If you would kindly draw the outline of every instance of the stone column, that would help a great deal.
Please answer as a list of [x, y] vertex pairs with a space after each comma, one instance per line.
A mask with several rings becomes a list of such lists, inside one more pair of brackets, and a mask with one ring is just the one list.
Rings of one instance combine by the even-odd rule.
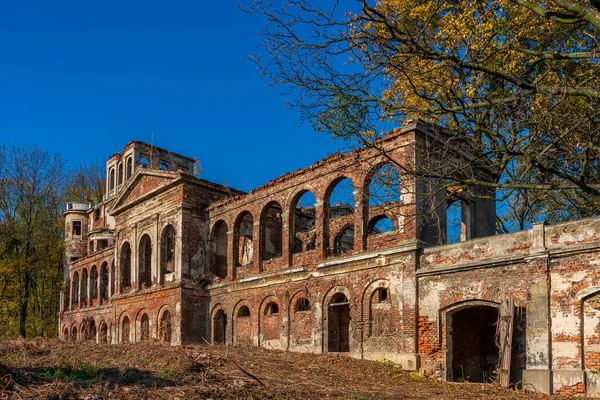
[[524, 387], [534, 387], [536, 391], [547, 394], [552, 394], [551, 347], [549, 281], [548, 256], [545, 248], [544, 223], [535, 223], [532, 230], [532, 256], [526, 259], [528, 269], [538, 269], [543, 278], [538, 282], [530, 286], [530, 299], [527, 304], [526, 315], [526, 369], [523, 373]]

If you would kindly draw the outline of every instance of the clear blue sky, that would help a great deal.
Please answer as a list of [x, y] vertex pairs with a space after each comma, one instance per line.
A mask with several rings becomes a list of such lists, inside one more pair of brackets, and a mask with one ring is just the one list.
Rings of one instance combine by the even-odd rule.
[[263, 24], [261, 17], [246, 14], [239, 9], [236, 1], [224, 0], [212, 2], [198, 1], [23, 1], [0, 2], [0, 143], [33, 143], [52, 152], [59, 152], [73, 165], [86, 160], [105, 160], [132, 139], [149, 141], [154, 126], [154, 143], [175, 152], [198, 158], [203, 166], [203, 178], [219, 182], [227, 181], [231, 186], [242, 189], [251, 189], [287, 172], [307, 166], [333, 152], [340, 143], [333, 143], [326, 135], [312, 132], [308, 125], [298, 126], [298, 114], [286, 107], [278, 88], [269, 87], [246, 56], [254, 51], [260, 40], [255, 34]]

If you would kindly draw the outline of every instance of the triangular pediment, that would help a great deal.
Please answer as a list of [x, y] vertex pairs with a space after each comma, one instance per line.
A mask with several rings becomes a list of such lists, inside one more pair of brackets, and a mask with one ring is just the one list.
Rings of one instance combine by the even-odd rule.
[[169, 187], [180, 178], [180, 174], [176, 172], [138, 168], [134, 174], [125, 184], [125, 185], [116, 197], [110, 212], [113, 216], [161, 192]]

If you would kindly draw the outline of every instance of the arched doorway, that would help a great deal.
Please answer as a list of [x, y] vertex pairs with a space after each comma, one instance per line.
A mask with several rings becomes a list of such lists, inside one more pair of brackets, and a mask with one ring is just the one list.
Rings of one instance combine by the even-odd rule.
[[215, 315], [213, 319], [213, 343], [225, 343], [226, 337], [227, 316], [222, 310], [218, 310]]
[[495, 307], [487, 305], [475, 305], [462, 308], [447, 314], [446, 318], [447, 330], [447, 355], [446, 363], [448, 380], [458, 382], [464, 381], [482, 383], [494, 381], [497, 377], [500, 359], [499, 349], [496, 341], [499, 310]]
[[350, 304], [347, 297], [342, 293], [336, 293], [331, 299], [328, 305], [327, 315], [328, 327], [328, 343], [327, 352], [350, 352], [350, 331], [349, 327], [350, 321]]

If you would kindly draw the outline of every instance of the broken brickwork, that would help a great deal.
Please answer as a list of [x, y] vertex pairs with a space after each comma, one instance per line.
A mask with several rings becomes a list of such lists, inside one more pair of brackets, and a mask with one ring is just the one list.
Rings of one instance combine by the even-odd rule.
[[[438, 206], [436, 221], [428, 219], [428, 206], [420, 188], [436, 186], [432, 182], [398, 174], [394, 164], [415, 168], [436, 145], [436, 128], [418, 121], [390, 133], [378, 143], [383, 152], [372, 148], [334, 155], [307, 168], [283, 176], [247, 194], [193, 177], [194, 160], [134, 141], [107, 162], [107, 197], [98, 205], [70, 203], [65, 212], [67, 262], [60, 314], [60, 329], [63, 340], [93, 340], [109, 344], [153, 339], [173, 344], [204, 343], [249, 344], [265, 348], [314, 353], [330, 352], [368, 359], [389, 359], [405, 367], [447, 380], [485, 382], [497, 378], [501, 356], [496, 324], [510, 318], [510, 332], [499, 336], [510, 341], [509, 382], [528, 384], [543, 392], [600, 394], [600, 234], [600, 218], [553, 225], [535, 224], [531, 230], [494, 236], [495, 205], [493, 201], [463, 198], [461, 242], [446, 245], [446, 202]], [[374, 184], [382, 171], [397, 179], [397, 191], [381, 202]], [[512, 308], [506, 313], [507, 298]]]

